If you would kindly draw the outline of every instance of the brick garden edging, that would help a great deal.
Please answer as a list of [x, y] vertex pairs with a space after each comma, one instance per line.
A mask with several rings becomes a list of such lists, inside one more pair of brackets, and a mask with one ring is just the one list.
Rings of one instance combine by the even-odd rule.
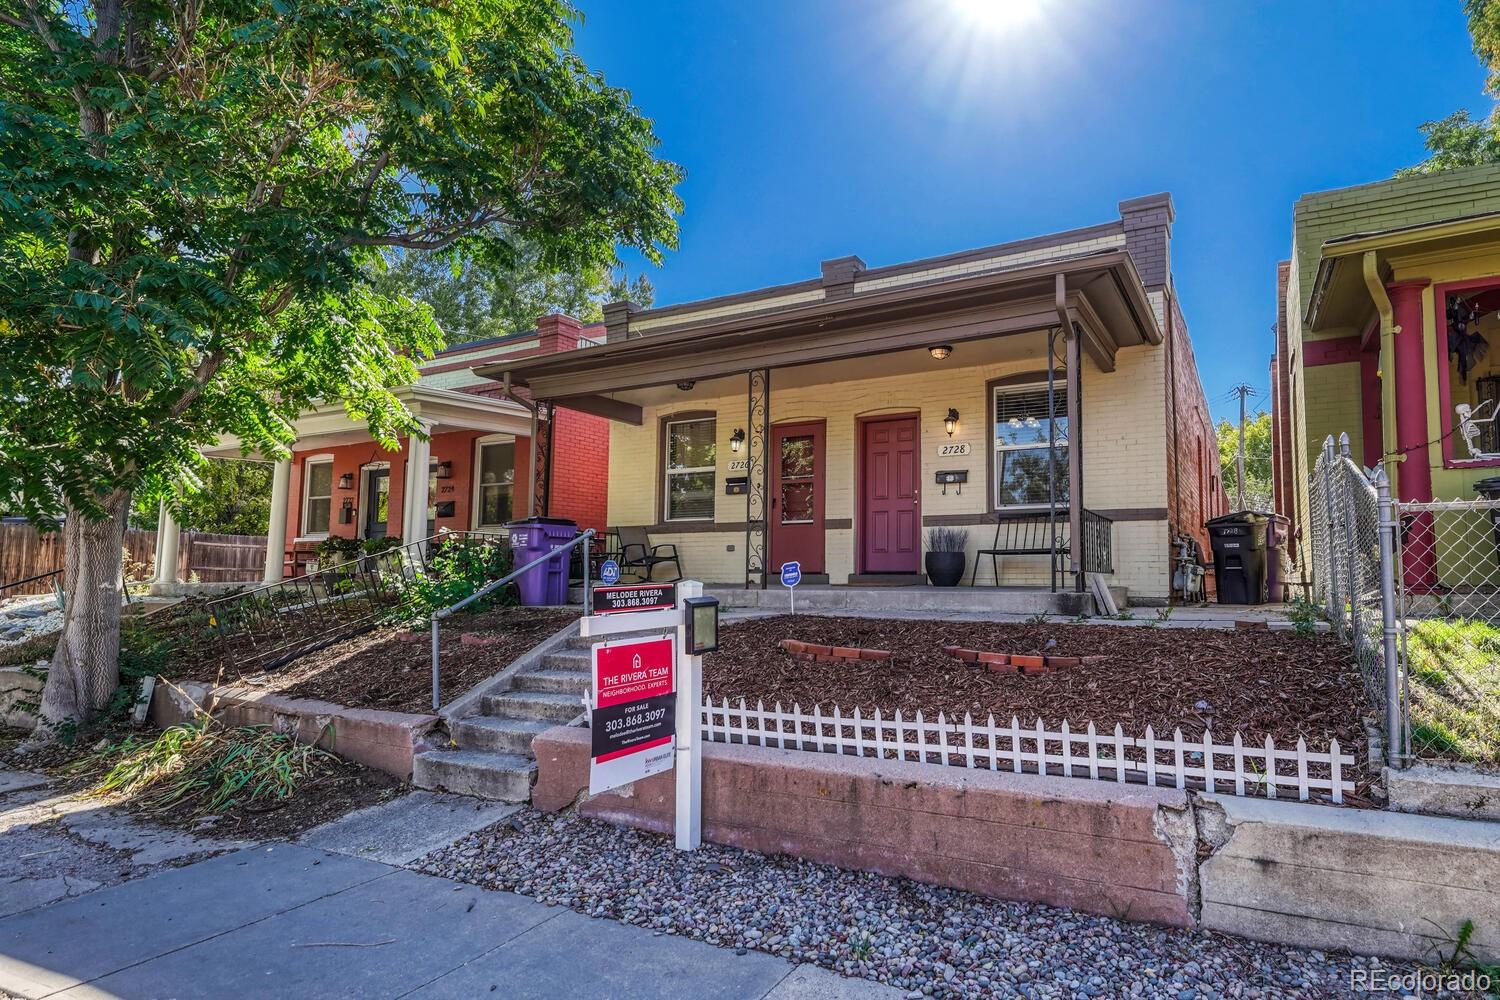
[[955, 659], [985, 667], [992, 673], [1011, 673], [1036, 674], [1101, 662], [1105, 660], [1104, 656], [1073, 657], [1069, 656], [1013, 654], [975, 650], [953, 645], [943, 646], [943, 652]]
[[890, 659], [892, 655], [891, 651], [848, 647], [833, 647], [790, 639], [782, 639], [779, 644], [782, 649], [795, 658], [809, 662], [834, 663], [844, 661], [877, 661]]

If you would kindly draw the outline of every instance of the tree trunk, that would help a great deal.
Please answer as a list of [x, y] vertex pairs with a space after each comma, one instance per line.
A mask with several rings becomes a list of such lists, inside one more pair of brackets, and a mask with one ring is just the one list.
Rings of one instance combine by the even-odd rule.
[[87, 724], [108, 704], [119, 683], [118, 665], [122, 592], [122, 547], [130, 509], [129, 492], [119, 491], [103, 499], [108, 518], [94, 522], [68, 504], [63, 530], [65, 555], [64, 586], [66, 605], [63, 630], [49, 669], [40, 705], [41, 722], [30, 741], [39, 744], [55, 738], [60, 727]]

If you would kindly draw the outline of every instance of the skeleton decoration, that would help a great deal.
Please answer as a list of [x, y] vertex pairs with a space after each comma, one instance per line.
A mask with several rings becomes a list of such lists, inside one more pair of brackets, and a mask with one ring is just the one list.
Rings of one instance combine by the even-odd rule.
[[1457, 360], [1459, 379], [1466, 385], [1469, 373], [1488, 352], [1488, 343], [1476, 328], [1479, 315], [1476, 306], [1456, 295], [1450, 295], [1447, 300], [1448, 350]]
[[[1488, 423], [1493, 424], [1500, 412], [1494, 405], [1494, 400], [1487, 400], [1473, 407], [1466, 403], [1456, 404], [1455, 411], [1458, 421], [1458, 432], [1464, 443], [1470, 459], [1490, 459], [1498, 456], [1483, 452], [1479, 444], [1481, 433], [1481, 425]], [[1484, 416], [1487, 407], [1491, 411]]]

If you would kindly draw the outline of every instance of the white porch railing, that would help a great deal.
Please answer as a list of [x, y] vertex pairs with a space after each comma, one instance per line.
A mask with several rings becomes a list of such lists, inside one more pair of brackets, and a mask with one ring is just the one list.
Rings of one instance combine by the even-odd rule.
[[848, 715], [836, 706], [832, 711], [771, 708], [704, 699], [701, 732], [710, 741], [1024, 773], [1036, 773], [1272, 798], [1294, 795], [1303, 802], [1315, 796], [1339, 803], [1356, 787], [1344, 774], [1355, 762], [1332, 740], [1326, 752], [1311, 751], [1300, 737], [1295, 750], [1277, 748], [1269, 735], [1262, 744], [1246, 745], [1238, 732], [1228, 744], [1217, 742], [1211, 732], [1189, 739], [1178, 728], [1169, 739], [1157, 737], [1149, 726], [1142, 737], [1128, 737], [1118, 723], [1111, 734], [1099, 734], [1092, 723], [1077, 732], [1065, 721], [1057, 732], [1045, 729], [1041, 721], [1024, 728], [1014, 716], [1008, 726], [997, 725], [993, 716], [977, 724], [968, 713], [960, 723], [941, 714], [929, 722], [920, 711], [915, 716], [864, 714], [857, 708]]

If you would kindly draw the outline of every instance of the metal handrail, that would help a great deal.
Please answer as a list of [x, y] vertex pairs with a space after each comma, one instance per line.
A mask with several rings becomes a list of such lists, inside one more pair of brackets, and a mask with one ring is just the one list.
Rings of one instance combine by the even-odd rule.
[[[451, 545], [482, 544], [506, 549], [507, 536], [499, 534], [443, 531], [432, 536], [372, 553], [364, 553], [309, 573], [215, 599], [205, 605], [224, 645], [226, 657], [255, 664], [264, 670], [272, 670], [297, 657], [369, 630], [399, 611], [404, 602], [404, 583], [428, 568], [430, 554]], [[248, 648], [237, 651], [233, 646], [238, 642]]]
[[[439, 625], [440, 621], [514, 580], [523, 573], [566, 553], [570, 559], [572, 550], [580, 544], [596, 536], [594, 528], [586, 528], [570, 541], [515, 569], [508, 575], [487, 584], [453, 605], [434, 611], [431, 616], [432, 702], [434, 713], [440, 708]], [[582, 573], [584, 611], [585, 615], [591, 614], [592, 597], [590, 560], [585, 552]]]

